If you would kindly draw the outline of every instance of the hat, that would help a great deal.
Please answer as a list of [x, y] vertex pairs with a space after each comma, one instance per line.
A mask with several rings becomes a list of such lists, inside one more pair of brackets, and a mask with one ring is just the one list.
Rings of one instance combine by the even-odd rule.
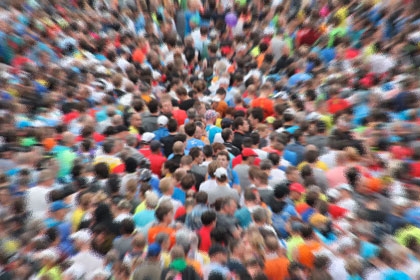
[[242, 151], [242, 156], [245, 157], [255, 156], [256, 157], [258, 156], [256, 152], [253, 149], [249, 148], [244, 148]]
[[49, 248], [42, 251], [38, 254], [38, 258], [41, 259], [49, 259], [53, 261], [55, 261], [59, 259], [60, 257], [60, 255], [58, 251], [54, 249], [50, 248]]
[[217, 114], [215, 110], [207, 110], [205, 114], [205, 118], [206, 120], [210, 120], [216, 118], [217, 116]]
[[269, 35], [273, 35], [275, 32], [274, 28], [270, 27], [266, 27], [263, 32], [263, 33], [265, 36]]
[[159, 150], [162, 146], [161, 142], [160, 142], [156, 140], [152, 140], [150, 143], [150, 147], [151, 151], [154, 151], [155, 152]]
[[282, 113], [285, 115], [295, 115], [296, 114], [295, 110], [291, 109], [293, 108], [288, 108]]
[[270, 117], [267, 117], [265, 121], [269, 124], [273, 124], [276, 119], [272, 116], [268, 116]]
[[162, 115], [158, 117], [157, 120], [157, 124], [161, 126], [165, 126], [167, 125], [169, 120], [168, 119], [166, 116]]
[[59, 201], [54, 201], [50, 206], [50, 210], [51, 212], [55, 212], [63, 209], [68, 209], [69, 207], [69, 205], [68, 205], [61, 200], [57, 200]]
[[332, 198], [334, 199], [338, 199], [340, 196], [340, 194], [338, 190], [333, 188], [331, 188], [327, 190], [326, 194], [327, 196]]
[[276, 93], [271, 97], [274, 99], [280, 98], [284, 100], [287, 100], [289, 97], [287, 92], [285, 91], [280, 91]]
[[139, 180], [140, 181], [144, 181], [142, 182], [149, 181], [151, 179], [152, 175], [151, 171], [148, 169], [142, 169], [141, 171], [140, 169]]
[[222, 176], [226, 176], [226, 177], [228, 176], [227, 171], [225, 168], [221, 167], [219, 167], [219, 169], [218, 167], [214, 173], [215, 177], [217, 178], [221, 178]]
[[145, 132], [142, 136], [141, 140], [143, 141], [141, 142], [145, 142], [148, 143], [152, 141], [155, 137], [155, 134], [150, 132]]
[[230, 127], [232, 124], [233, 123], [231, 119], [229, 118], [223, 118], [221, 122], [221, 126], [224, 127]]
[[318, 228], [322, 227], [328, 222], [328, 218], [325, 216], [319, 213], [314, 213], [309, 220], [310, 224]]
[[306, 116], [306, 120], [311, 121], [315, 121], [320, 119], [321, 117], [321, 115], [320, 114], [316, 112], [313, 112], [311, 113]]
[[146, 205], [151, 208], [153, 208], [157, 206], [158, 204], [159, 198], [156, 193], [153, 193], [155, 192], [148, 190], [150, 191], [146, 191], [145, 196]]
[[343, 183], [337, 186], [338, 191], [339, 190], [345, 190], [351, 192], [353, 192], [353, 189], [349, 184]]
[[157, 243], [153, 243], [148, 246], [147, 255], [147, 257], [155, 257], [159, 255], [161, 251], [161, 246]]
[[82, 229], [70, 235], [70, 239], [71, 239], [83, 242], [84, 243], [90, 242], [92, 237], [92, 234], [90, 230], [86, 229]]
[[298, 183], [292, 183], [290, 187], [290, 191], [292, 192], [293, 191], [297, 192], [301, 194], [305, 193], [306, 190], [304, 189], [306, 188], [302, 187], [304, 186]]
[[220, 253], [225, 254], [229, 253], [228, 252], [226, 248], [218, 244], [214, 245], [212, 245], [209, 250], [209, 255], [210, 257]]

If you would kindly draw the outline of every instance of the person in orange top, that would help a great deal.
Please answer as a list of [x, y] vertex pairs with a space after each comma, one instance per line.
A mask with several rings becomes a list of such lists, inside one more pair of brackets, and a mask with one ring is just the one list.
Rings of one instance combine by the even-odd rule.
[[158, 223], [151, 227], [148, 232], [148, 244], [154, 243], [157, 235], [162, 232], [168, 234], [170, 242], [170, 248], [175, 244], [176, 229], [169, 226], [172, 222], [174, 214], [173, 207], [171, 203], [162, 202], [158, 207], [155, 212], [156, 220], [157, 218]]
[[274, 104], [272, 100], [268, 98], [272, 93], [273, 91], [272, 85], [270, 83], [266, 83], [261, 86], [260, 90], [260, 94], [258, 98], [254, 99], [251, 103], [251, 107], [254, 108], [259, 107], [263, 109], [264, 111], [264, 118], [268, 118], [266, 117], [271, 116], [274, 114]]
[[284, 256], [284, 251], [280, 248], [278, 240], [275, 236], [268, 236], [265, 240], [266, 251], [265, 260], [264, 272], [268, 279], [270, 280], [283, 279], [287, 279], [288, 275], [288, 271], [289, 261], [285, 255]]
[[299, 245], [293, 254], [293, 259], [299, 262], [304, 265], [308, 268], [312, 269], [314, 268], [315, 252], [322, 250], [322, 244], [317, 240], [312, 228], [310, 225], [304, 225], [301, 230], [302, 238], [304, 239], [304, 243]]

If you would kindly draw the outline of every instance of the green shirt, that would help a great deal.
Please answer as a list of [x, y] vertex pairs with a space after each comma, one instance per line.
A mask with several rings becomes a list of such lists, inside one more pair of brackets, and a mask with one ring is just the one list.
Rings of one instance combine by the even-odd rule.
[[292, 260], [293, 256], [292, 257], [293, 252], [299, 245], [304, 243], [304, 239], [300, 236], [293, 236], [289, 238], [286, 243], [287, 247], [287, 256], [289, 260]]

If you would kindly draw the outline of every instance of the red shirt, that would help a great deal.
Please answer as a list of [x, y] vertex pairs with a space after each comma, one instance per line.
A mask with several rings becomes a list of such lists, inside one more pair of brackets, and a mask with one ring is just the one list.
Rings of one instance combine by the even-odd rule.
[[166, 157], [163, 156], [159, 154], [152, 154], [152, 153], [148, 156], [144, 156], [150, 160], [150, 168], [152, 172], [160, 177], [161, 175], [161, 170], [164, 163], [165, 162], [167, 161]]
[[72, 120], [77, 119], [80, 115], [80, 113], [76, 111], [74, 111], [64, 115], [62, 119], [62, 120], [65, 124], [69, 124]]
[[145, 147], [140, 148], [138, 151], [146, 157], [147, 157], [151, 155], [151, 151], [149, 146], [145, 146]]
[[208, 252], [212, 244], [211, 239], [211, 232], [213, 229], [213, 227], [211, 226], [202, 226], [198, 231], [197, 233], [200, 238], [200, 243], [199, 250], [204, 252]]
[[413, 177], [419, 178], [420, 176], [420, 162], [418, 161], [416, 162], [414, 162], [410, 164], [410, 167], [411, 173], [409, 174]]
[[348, 211], [347, 209], [340, 207], [334, 204], [329, 204], [328, 209], [329, 214], [334, 218], [332, 219], [338, 219], [344, 217], [344, 216]]
[[172, 116], [177, 122], [179, 126], [184, 125], [186, 118], [187, 120], [187, 115], [185, 111], [180, 109], [174, 109], [172, 112]]
[[331, 114], [335, 114], [340, 111], [344, 110], [350, 107], [350, 104], [347, 100], [339, 98], [333, 98], [327, 101], [328, 111]]
[[[106, 137], [103, 135], [96, 132], [95, 131], [92, 135], [92, 139], [93, 138], [95, 142], [99, 143], [104, 141]], [[76, 137], [76, 141], [79, 142], [83, 141], [85, 139], [80, 135]]]
[[[240, 155], [236, 156], [236, 157], [232, 159], [232, 167], [233, 169], [236, 165], [241, 164], [243, 159], [242, 160], [242, 155]], [[255, 158], [253, 165], [258, 166], [259, 166], [259, 165], [261, 161], [261, 159], [259, 158]]]

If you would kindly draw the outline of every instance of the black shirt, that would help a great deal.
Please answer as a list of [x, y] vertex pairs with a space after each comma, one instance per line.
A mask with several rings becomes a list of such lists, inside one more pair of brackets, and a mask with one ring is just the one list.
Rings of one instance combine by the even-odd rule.
[[183, 101], [179, 104], [179, 108], [182, 110], [186, 111], [194, 106], [195, 100], [193, 99], [188, 99]]
[[160, 139], [160, 141], [163, 145], [163, 150], [165, 157], [167, 157], [171, 154], [173, 153], [173, 147], [175, 140], [175, 135], [171, 135], [171, 134], [167, 136]]

